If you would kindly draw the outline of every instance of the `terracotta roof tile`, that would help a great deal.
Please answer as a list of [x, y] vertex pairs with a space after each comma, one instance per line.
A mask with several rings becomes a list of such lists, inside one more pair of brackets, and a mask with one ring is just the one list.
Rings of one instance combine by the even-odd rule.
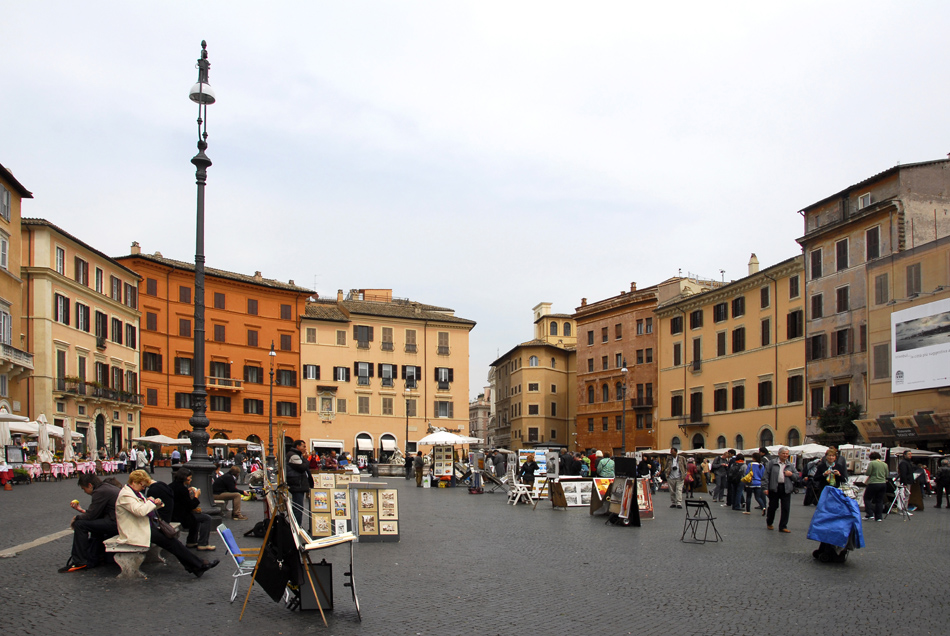
[[[271, 279], [261, 278], [209, 267], [205, 267], [205, 275], [276, 289], [295, 292], [301, 294], [315, 294], [312, 290]], [[168, 258], [154, 254], [140, 253], [117, 257], [115, 259], [142, 259], [177, 269], [189, 271], [195, 271], [195, 264]]]
[[305, 317], [310, 318], [337, 321], [352, 321], [354, 316], [361, 315], [434, 321], [470, 325], [474, 327], [475, 321], [454, 316], [452, 309], [405, 300], [394, 300], [390, 302], [384, 302], [349, 300], [338, 301], [326, 299], [318, 299], [317, 301], [308, 303]]

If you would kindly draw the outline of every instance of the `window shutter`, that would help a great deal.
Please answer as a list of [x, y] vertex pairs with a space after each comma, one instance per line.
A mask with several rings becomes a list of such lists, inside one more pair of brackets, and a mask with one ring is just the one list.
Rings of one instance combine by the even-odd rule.
[[249, 373], [248, 366], [244, 365], [243, 370], [243, 379], [246, 383], [248, 380]]
[[157, 369], [158, 372], [161, 372], [163, 368], [162, 363], [162, 355], [160, 354], [156, 354], [158, 368]]
[[368, 369], [369, 377], [375, 377], [374, 374], [374, 366], [371, 362], [367, 364]]
[[435, 368], [434, 371], [434, 379], [437, 383], [439, 380], [439, 368]]
[[378, 375], [379, 377], [383, 377], [383, 365], [384, 364], [380, 363], [378, 365]]
[[353, 369], [353, 374], [357, 376], [359, 375], [359, 363], [355, 361]]
[[316, 374], [315, 379], [320, 380], [320, 366], [318, 365], [315, 366]]
[[452, 401], [448, 402], [448, 417], [453, 419], [454, 415], [454, 406]]
[[64, 317], [64, 324], [69, 325], [70, 323], [70, 302], [69, 298], [64, 297], [64, 313], [63, 311]]
[[358, 328], [355, 324], [353, 327], [353, 338], [355, 341], [358, 340]]
[[404, 381], [407, 377], [406, 374], [407, 366], [402, 364], [401, 369], [401, 377]]
[[368, 326], [368, 340], [369, 342], [373, 342], [374, 338], [374, 327], [370, 326], [369, 328]]
[[297, 386], [297, 373], [296, 369], [295, 369], [290, 372], [291, 374], [291, 382], [290, 386]]
[[176, 374], [180, 374], [180, 358], [175, 356], [174, 361], [174, 373]]
[[450, 383], [455, 381], [454, 380], [454, 369], [449, 367], [448, 372], [448, 379]]
[[345, 368], [345, 381], [349, 382], [351, 378], [350, 374], [350, 370], [349, 368]]
[[226, 366], [225, 373], [225, 378], [231, 379], [230, 378], [232, 377], [231, 372], [232, 365], [229, 361]]

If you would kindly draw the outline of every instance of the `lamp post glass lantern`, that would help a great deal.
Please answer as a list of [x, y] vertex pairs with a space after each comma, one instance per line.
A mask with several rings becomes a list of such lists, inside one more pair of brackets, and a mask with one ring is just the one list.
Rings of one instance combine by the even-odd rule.
[[273, 428], [273, 404], [274, 372], [274, 362], [276, 355], [274, 343], [272, 339], [271, 347], [269, 352], [270, 368], [269, 410], [268, 419], [268, 450], [267, 463], [270, 468], [276, 467], [276, 459], [274, 455]]
[[207, 146], [207, 106], [217, 101], [208, 81], [210, 65], [205, 41], [201, 41], [201, 55], [197, 62], [198, 80], [189, 93], [189, 99], [198, 105], [198, 152], [190, 161], [196, 168], [197, 200], [194, 311], [194, 353], [192, 407], [193, 415], [189, 420], [192, 430], [190, 434], [192, 456], [185, 466], [194, 472], [194, 481], [201, 485], [209, 505], [207, 513], [217, 517], [220, 513], [212, 498], [211, 480], [214, 472], [214, 465], [207, 452], [209, 420], [206, 415], [207, 392], [205, 380], [205, 357], [204, 340], [205, 336], [204, 303], [204, 213], [207, 170], [213, 163], [205, 153]]

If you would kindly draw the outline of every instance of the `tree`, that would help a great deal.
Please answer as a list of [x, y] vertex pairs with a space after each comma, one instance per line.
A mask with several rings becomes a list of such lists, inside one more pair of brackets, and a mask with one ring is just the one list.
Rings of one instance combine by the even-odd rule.
[[825, 445], [835, 445], [843, 443], [854, 444], [860, 437], [859, 430], [853, 422], [861, 416], [861, 406], [855, 402], [850, 402], [846, 404], [831, 404], [819, 411], [818, 426], [822, 432], [817, 437], [818, 443]]

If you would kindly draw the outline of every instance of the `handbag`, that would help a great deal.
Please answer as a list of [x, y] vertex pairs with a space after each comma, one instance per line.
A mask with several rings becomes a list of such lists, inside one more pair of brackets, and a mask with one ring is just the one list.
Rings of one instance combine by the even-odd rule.
[[164, 520], [159, 517], [156, 517], [155, 522], [158, 529], [164, 536], [170, 539], [177, 539], [180, 535], [180, 528], [176, 528]]
[[748, 472], [742, 477], [740, 481], [744, 484], [751, 484], [753, 479], [753, 472], [751, 466]]

